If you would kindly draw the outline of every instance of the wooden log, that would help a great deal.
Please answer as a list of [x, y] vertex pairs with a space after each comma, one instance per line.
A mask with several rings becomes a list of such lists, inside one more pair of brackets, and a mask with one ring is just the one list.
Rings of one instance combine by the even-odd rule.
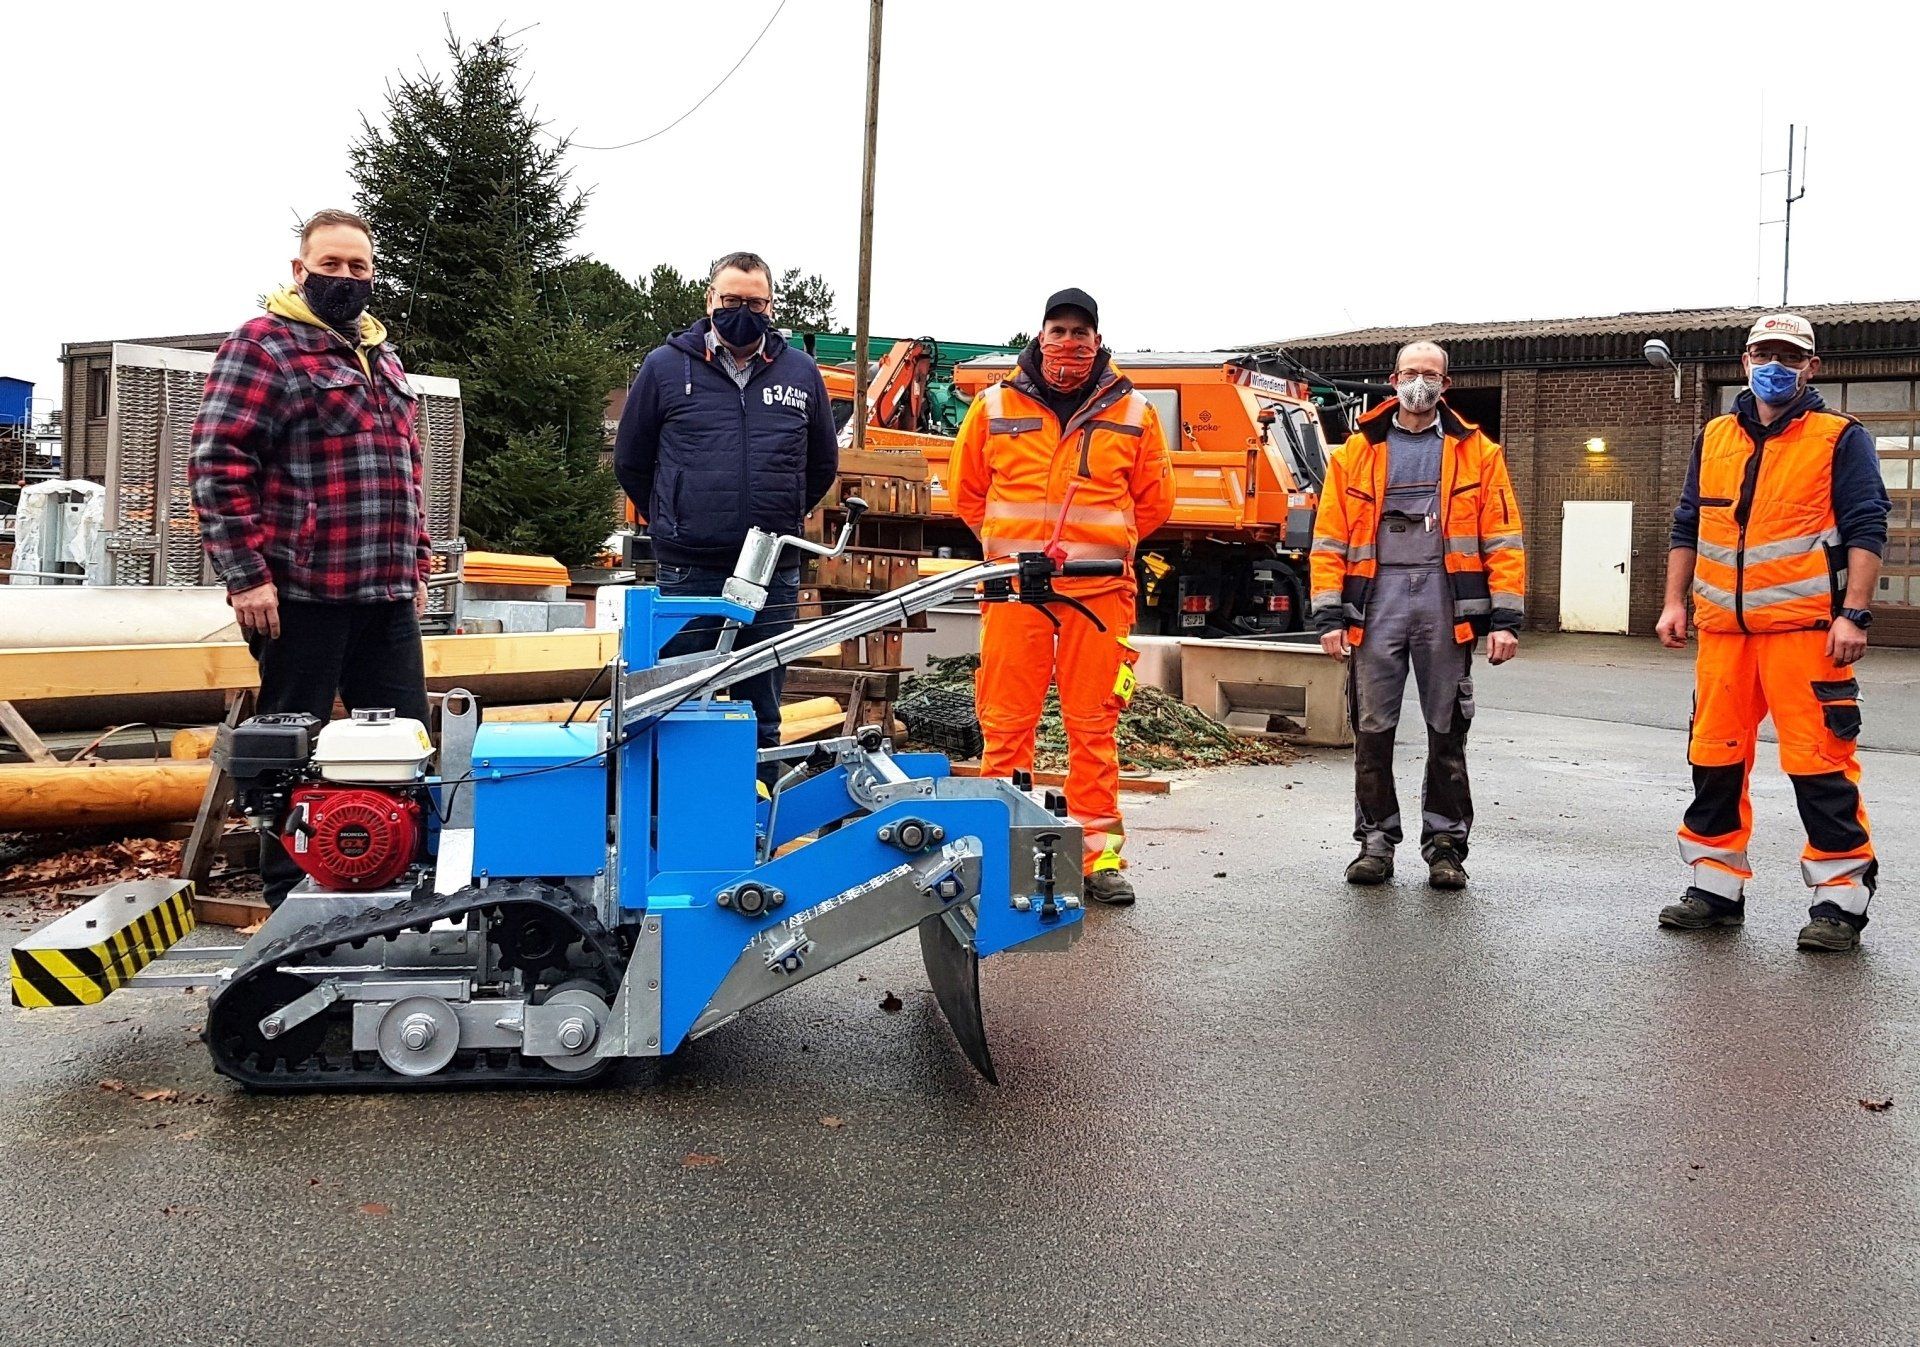
[[212, 771], [210, 762], [97, 762], [59, 765], [0, 765], [0, 830], [27, 830], [137, 824], [161, 824], [194, 818]]
[[169, 756], [174, 760], [193, 761], [207, 759], [210, 755], [217, 733], [217, 727], [201, 727], [183, 728], [175, 732], [170, 742]]
[[606, 703], [603, 698], [580, 703], [575, 714], [576, 703], [572, 701], [503, 706], [482, 706], [482, 721], [487, 724], [556, 724], [566, 722], [570, 715], [576, 723], [592, 723]]

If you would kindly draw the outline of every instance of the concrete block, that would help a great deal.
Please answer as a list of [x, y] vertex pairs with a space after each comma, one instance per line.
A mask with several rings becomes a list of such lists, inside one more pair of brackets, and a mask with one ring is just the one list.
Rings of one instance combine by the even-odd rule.
[[927, 633], [915, 637], [907, 646], [917, 668], [930, 668], [932, 659], [964, 655], [977, 655], [979, 651], [981, 616], [977, 602], [937, 607], [928, 612], [929, 628]]
[[500, 629], [509, 634], [546, 633], [570, 627], [584, 627], [586, 620], [586, 605], [581, 602], [551, 602], [483, 600], [465, 602], [462, 610], [463, 620], [479, 621], [496, 620], [501, 624]]
[[463, 581], [463, 597], [466, 602], [480, 601], [493, 602], [564, 602], [567, 597], [567, 586], [563, 584], [543, 585], [526, 585]]
[[1285, 716], [1301, 728], [1293, 737], [1314, 745], [1345, 746], [1354, 743], [1346, 696], [1347, 665], [1326, 656], [1311, 633], [1288, 640], [1190, 640], [1181, 646], [1183, 700], [1225, 724], [1264, 731], [1273, 715]]
[[1154, 687], [1175, 697], [1181, 697], [1183, 688], [1182, 647], [1192, 642], [1192, 638], [1136, 635], [1129, 638], [1139, 653], [1134, 669], [1137, 678], [1143, 684]]

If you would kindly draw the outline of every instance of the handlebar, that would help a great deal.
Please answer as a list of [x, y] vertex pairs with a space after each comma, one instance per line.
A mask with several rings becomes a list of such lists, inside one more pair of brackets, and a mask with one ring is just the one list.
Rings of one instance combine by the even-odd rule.
[[1126, 563], [1119, 559], [1094, 559], [1090, 560], [1071, 560], [1061, 563], [1057, 574], [1064, 577], [1120, 577], [1128, 573]]

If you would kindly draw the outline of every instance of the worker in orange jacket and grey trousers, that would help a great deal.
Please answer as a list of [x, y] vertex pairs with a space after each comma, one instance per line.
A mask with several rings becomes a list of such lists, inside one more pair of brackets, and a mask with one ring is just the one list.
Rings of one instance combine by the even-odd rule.
[[[1112, 364], [1098, 334], [1098, 305], [1083, 291], [1069, 288], [1048, 299], [1040, 335], [1022, 352], [1013, 375], [975, 397], [960, 428], [952, 456], [951, 495], [957, 512], [979, 536], [988, 561], [1044, 550], [1056, 535], [1069, 560], [1120, 559], [1131, 563], [1135, 546], [1171, 516], [1174, 493], [1170, 462], [1154, 408]], [[1057, 681], [1069, 752], [1066, 796], [1070, 812], [1082, 828], [1085, 893], [1094, 901], [1120, 906], [1136, 901], [1133, 887], [1121, 872], [1124, 835], [1118, 798], [1117, 721], [1132, 693], [1134, 652], [1126, 640], [1134, 618], [1136, 582], [1130, 570], [1123, 577], [1056, 579], [1055, 590], [1079, 600], [1099, 619], [1099, 626], [1069, 605], [986, 604], [983, 615], [977, 706], [985, 742], [981, 774], [1004, 777], [1033, 766], [1036, 733], [1049, 683]]]
[[1516, 653], [1526, 585], [1522, 525], [1501, 448], [1441, 400], [1448, 381], [1446, 352], [1430, 342], [1415, 342], [1397, 354], [1393, 398], [1369, 412], [1331, 462], [1322, 488], [1310, 561], [1313, 616], [1327, 654], [1354, 660], [1348, 684], [1356, 738], [1356, 838], [1362, 849], [1345, 874], [1350, 883], [1377, 886], [1393, 876], [1393, 854], [1403, 834], [1393, 775], [1393, 748], [1409, 667], [1416, 677], [1429, 740], [1421, 820], [1422, 853], [1434, 888], [1461, 889], [1473, 815], [1464, 745], [1475, 709], [1470, 665], [1477, 636], [1487, 635], [1489, 663], [1500, 665]]
[[1689, 586], [1699, 635], [1694, 715], [1688, 744], [1695, 791], [1679, 832], [1681, 857], [1691, 867], [1691, 884], [1682, 898], [1659, 912], [1662, 927], [1689, 929], [1742, 924], [1752, 819], [1748, 791], [1759, 722], [1770, 713], [1807, 835], [1801, 870], [1814, 898], [1798, 947], [1817, 952], [1857, 948], [1877, 879], [1877, 863], [1858, 786], [1859, 689], [1849, 668], [1864, 655], [1890, 506], [1871, 433], [1851, 418], [1831, 412], [1810, 385], [1819, 368], [1812, 325], [1799, 315], [1782, 313], [1761, 318], [1749, 333], [1743, 364], [1749, 381], [1730, 414], [1715, 417], [1701, 432], [1674, 520], [1665, 604], [1657, 629], [1665, 646], [1685, 648]]

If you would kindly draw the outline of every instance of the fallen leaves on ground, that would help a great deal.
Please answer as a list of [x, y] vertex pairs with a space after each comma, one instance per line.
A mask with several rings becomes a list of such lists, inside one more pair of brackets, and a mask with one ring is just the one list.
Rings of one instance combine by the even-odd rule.
[[1889, 1097], [1883, 1100], [1875, 1100], [1864, 1098], [1858, 1100], [1859, 1105], [1864, 1109], [1870, 1112], [1882, 1112], [1892, 1109], [1894, 1102], [1893, 1098]]
[[725, 1164], [725, 1157], [715, 1154], [708, 1154], [696, 1152], [688, 1152], [682, 1159], [681, 1163], [683, 1168], [690, 1169], [701, 1169], [717, 1167]]
[[892, 991], [888, 989], [879, 1003], [879, 1008], [884, 1012], [890, 1014], [899, 1012], [902, 1008], [904, 1002]]
[[62, 848], [50, 854], [32, 854], [0, 868], [0, 894], [24, 896], [34, 911], [68, 910], [78, 903], [60, 896], [65, 889], [177, 874], [184, 841], [147, 838], [131, 838]]
[[384, 1217], [390, 1214], [391, 1210], [389, 1204], [372, 1201], [359, 1204], [357, 1209], [359, 1213], [372, 1217]]
[[832, 1129], [838, 1129], [845, 1126], [844, 1120], [836, 1116], [830, 1115], [824, 1115], [819, 1118], [820, 1125]]

